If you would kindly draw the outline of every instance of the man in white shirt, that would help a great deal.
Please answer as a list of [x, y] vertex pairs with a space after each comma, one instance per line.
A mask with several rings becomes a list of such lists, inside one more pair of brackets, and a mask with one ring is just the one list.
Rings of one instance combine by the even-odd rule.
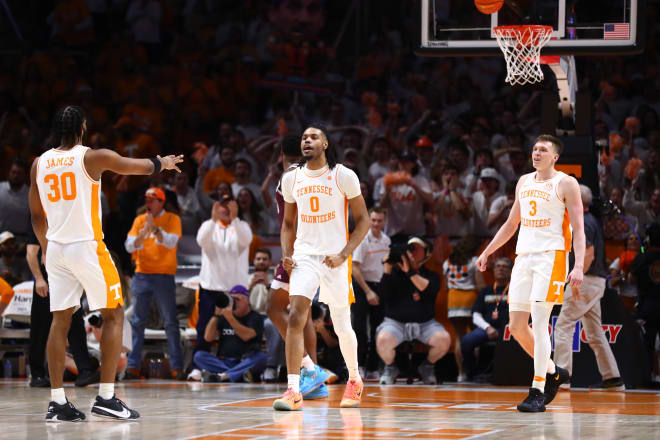
[[[208, 322], [214, 314], [217, 296], [222, 295], [236, 285], [248, 285], [249, 259], [249, 246], [252, 240], [252, 232], [248, 223], [238, 218], [238, 205], [231, 195], [225, 194], [220, 200], [214, 203], [212, 211], [212, 217], [201, 225], [197, 234], [197, 242], [202, 250], [202, 261], [200, 273], [199, 304], [199, 318], [197, 324], [197, 343], [194, 351], [210, 350], [210, 343], [204, 340], [204, 333]], [[201, 371], [195, 367], [187, 379], [201, 380]]]
[[[371, 208], [370, 213], [370, 228], [366, 236], [353, 253], [352, 266], [352, 273], [354, 281], [355, 302], [351, 307], [352, 321], [358, 342], [358, 359], [360, 366], [368, 372], [375, 372], [378, 368], [379, 357], [375, 345], [375, 338], [376, 329], [384, 319], [384, 310], [379, 297], [379, 284], [383, 275], [383, 260], [388, 253], [391, 240], [383, 231], [386, 217], [385, 212], [382, 208]], [[367, 318], [369, 322], [369, 333], [367, 333]], [[377, 372], [374, 378], [378, 378]]]

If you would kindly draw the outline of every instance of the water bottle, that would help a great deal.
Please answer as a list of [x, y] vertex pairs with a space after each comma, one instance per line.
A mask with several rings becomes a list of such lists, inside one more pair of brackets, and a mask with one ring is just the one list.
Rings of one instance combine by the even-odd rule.
[[8, 358], [6, 358], [4, 365], [4, 377], [7, 378], [11, 378], [13, 374], [13, 370], [11, 360]]

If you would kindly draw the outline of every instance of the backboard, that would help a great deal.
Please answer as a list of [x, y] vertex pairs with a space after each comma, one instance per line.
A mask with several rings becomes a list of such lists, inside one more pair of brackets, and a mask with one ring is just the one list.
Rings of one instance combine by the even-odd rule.
[[596, 55], [640, 53], [643, 49], [644, 33], [642, 28], [644, 13], [645, 0], [504, 0], [504, 5], [498, 12], [488, 15], [479, 12], [472, 0], [417, 0], [418, 4], [419, 41], [416, 54], [426, 56], [502, 56], [493, 33], [493, 27], [503, 25], [534, 24], [553, 26], [552, 40], [542, 49], [541, 55]]

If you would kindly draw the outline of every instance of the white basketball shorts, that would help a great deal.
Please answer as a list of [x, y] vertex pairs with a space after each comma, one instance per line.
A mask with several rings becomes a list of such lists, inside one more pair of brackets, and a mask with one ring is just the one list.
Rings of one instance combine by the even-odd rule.
[[115, 308], [123, 304], [121, 285], [117, 270], [103, 241], [90, 240], [66, 244], [49, 241], [46, 256], [46, 267], [48, 278], [51, 311], [59, 311], [79, 307], [83, 290], [85, 291], [90, 310], [95, 310], [103, 308]]
[[568, 268], [568, 253], [560, 250], [551, 250], [542, 252], [522, 254], [517, 256], [513, 267], [508, 295], [509, 311], [530, 311], [530, 303], [535, 302], [548, 302], [558, 304], [563, 302], [565, 284]]
[[341, 265], [335, 268], [330, 268], [322, 263], [325, 256], [299, 255], [294, 254], [295, 265], [292, 270], [289, 283], [289, 295], [298, 295], [306, 297], [312, 300], [320, 286], [320, 293], [319, 300], [329, 305], [346, 306], [354, 302], [354, 297], [351, 279], [351, 264], [350, 257]]

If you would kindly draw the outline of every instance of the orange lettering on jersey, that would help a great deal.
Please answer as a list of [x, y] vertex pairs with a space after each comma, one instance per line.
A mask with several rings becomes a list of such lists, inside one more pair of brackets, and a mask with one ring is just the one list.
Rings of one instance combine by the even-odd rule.
[[49, 169], [54, 167], [67, 166], [72, 166], [74, 162], [74, 157], [70, 156], [68, 157], [64, 157], [50, 158], [47, 160], [46, 169]]
[[296, 191], [297, 196], [300, 197], [307, 194], [317, 193], [320, 194], [326, 194], [332, 197], [332, 187], [325, 186], [319, 185], [312, 185], [299, 188]]
[[336, 214], [334, 210], [331, 212], [326, 214], [318, 215], [313, 215], [300, 214], [300, 221], [304, 223], [315, 224], [328, 222], [336, 218]]
[[546, 192], [534, 189], [532, 190], [526, 190], [521, 192], [520, 195], [520, 199], [533, 197], [542, 199], [549, 202], [551, 197], [551, 194]]
[[551, 220], [550, 218], [540, 219], [533, 219], [521, 218], [521, 225], [524, 227], [537, 228], [550, 227], [551, 225]]

